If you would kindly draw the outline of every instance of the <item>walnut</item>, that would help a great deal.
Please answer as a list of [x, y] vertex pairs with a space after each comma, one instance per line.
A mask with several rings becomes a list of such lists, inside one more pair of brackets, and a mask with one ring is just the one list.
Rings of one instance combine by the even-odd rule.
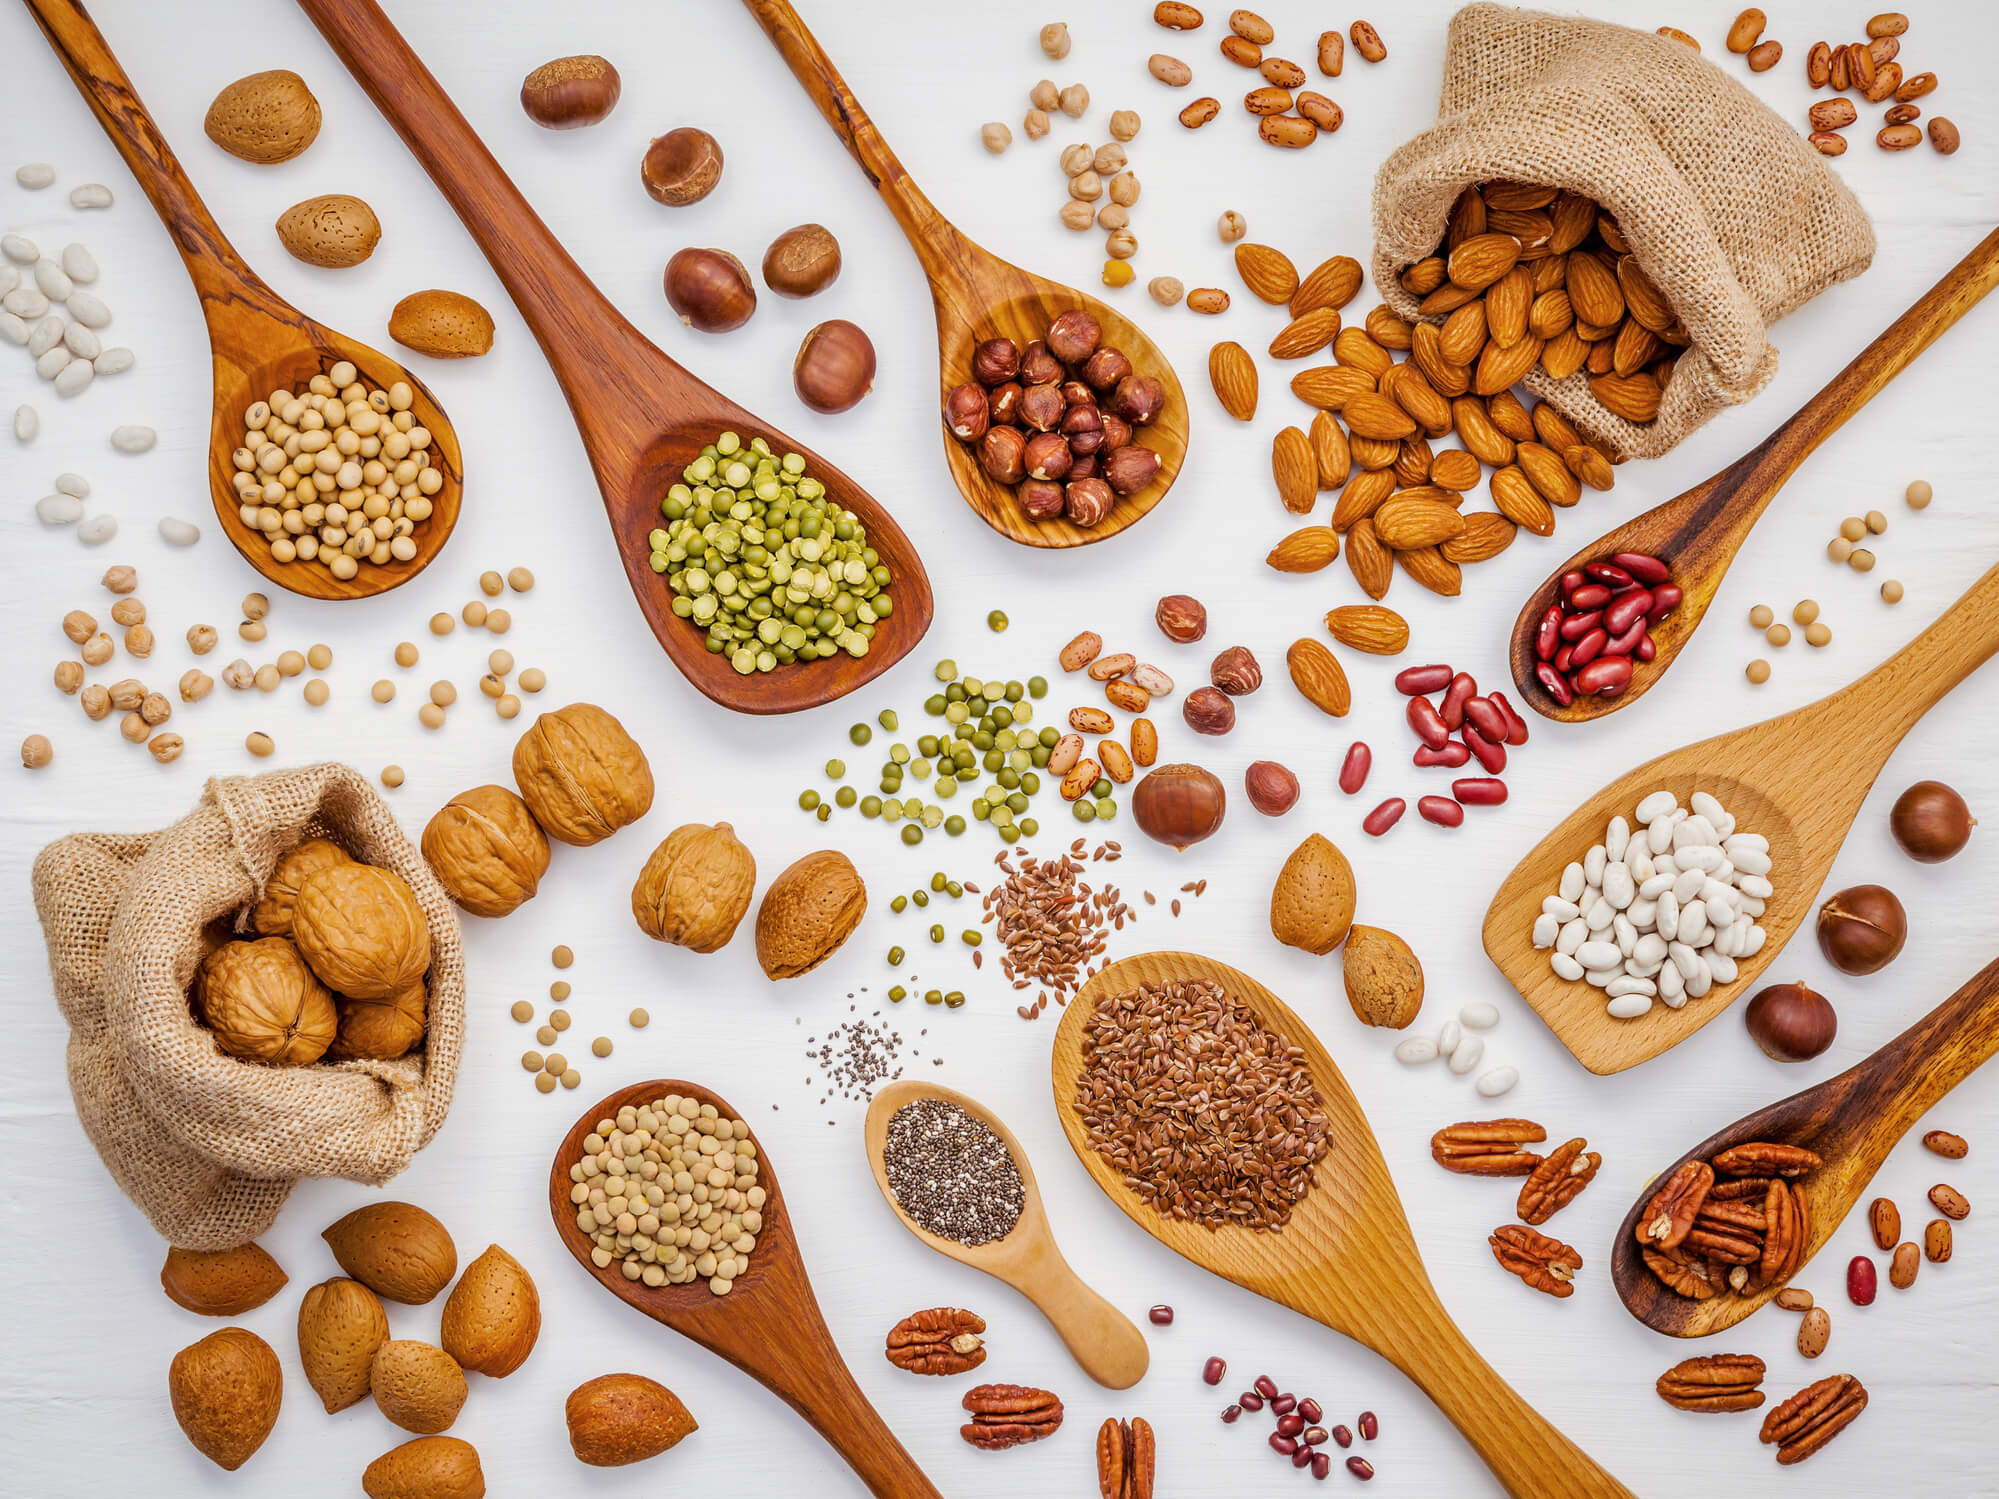
[[407, 991], [385, 1001], [342, 997], [337, 1004], [338, 1020], [337, 1035], [325, 1054], [327, 1061], [357, 1059], [390, 1060], [402, 1056], [424, 1038], [427, 1025], [427, 991], [421, 981]]
[[578, 703], [541, 715], [516, 745], [512, 768], [522, 796], [547, 835], [572, 845], [589, 846], [643, 816], [651, 806], [655, 787], [645, 754], [612, 715], [595, 705]]
[[486, 784], [461, 793], [439, 810], [425, 827], [421, 842], [423, 856], [456, 903], [481, 917], [504, 917], [536, 894], [538, 883], [550, 864], [549, 842], [524, 801], [505, 787]]
[[867, 892], [853, 864], [838, 851], [824, 850], [805, 855], [778, 875], [767, 890], [758, 912], [755, 935], [758, 960], [766, 976], [774, 980], [798, 976], [817, 966], [841, 946], [865, 913]]
[[299, 886], [311, 875], [322, 869], [353, 861], [346, 852], [328, 840], [313, 838], [301, 842], [278, 858], [249, 917], [251, 929], [262, 936], [290, 936], [294, 907]]
[[194, 992], [198, 1018], [213, 1032], [218, 1047], [230, 1056], [282, 1066], [302, 1066], [318, 1060], [335, 1036], [336, 1017], [333, 999], [286, 937], [265, 938], [225, 943], [207, 956], [197, 969]]
[[348, 998], [387, 999], [407, 991], [421, 980], [431, 961], [431, 940], [425, 917], [408, 885], [393, 871], [353, 862], [315, 872], [300, 888], [293, 918], [293, 937], [302, 956], [321, 980]]
[[755, 884], [755, 860], [725, 822], [710, 827], [693, 823], [676, 829], [653, 851], [633, 887], [630, 904], [638, 925], [650, 938], [711, 954], [728, 943], [748, 908]]

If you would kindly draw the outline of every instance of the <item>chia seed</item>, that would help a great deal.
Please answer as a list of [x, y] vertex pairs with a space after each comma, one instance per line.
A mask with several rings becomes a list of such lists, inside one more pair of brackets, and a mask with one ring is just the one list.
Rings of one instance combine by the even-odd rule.
[[889, 1119], [884, 1147], [884, 1168], [898, 1205], [924, 1230], [967, 1246], [976, 1246], [1002, 1239], [1014, 1228], [1024, 1207], [1025, 1193], [1018, 1167], [1007, 1146], [989, 1127], [952, 1102], [925, 1097], [899, 1108]]

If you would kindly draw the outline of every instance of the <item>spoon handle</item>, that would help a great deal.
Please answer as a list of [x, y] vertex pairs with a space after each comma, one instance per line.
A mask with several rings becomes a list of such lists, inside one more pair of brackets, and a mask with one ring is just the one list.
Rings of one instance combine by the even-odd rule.
[[1049, 1320], [1076, 1361], [1092, 1379], [1110, 1389], [1127, 1389], [1142, 1379], [1149, 1365], [1149, 1350], [1142, 1332], [1118, 1309], [1086, 1283], [1070, 1267], [1051, 1238], [1044, 1237], [1038, 1248], [1007, 1276], [1008, 1282], [1029, 1299]]

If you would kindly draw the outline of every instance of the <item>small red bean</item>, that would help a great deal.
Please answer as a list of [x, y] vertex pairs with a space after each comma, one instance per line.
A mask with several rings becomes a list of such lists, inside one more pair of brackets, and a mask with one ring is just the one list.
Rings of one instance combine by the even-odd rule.
[[1406, 718], [1410, 727], [1423, 742], [1434, 748], [1448, 741], [1451, 731], [1444, 722], [1435, 706], [1425, 697], [1417, 696], [1410, 698], [1406, 711]]
[[1641, 620], [1653, 606], [1656, 597], [1652, 591], [1640, 587], [1621, 594], [1604, 609], [1602, 626], [1611, 636], [1619, 635]]
[[1331, 1469], [1331, 1459], [1328, 1454], [1320, 1452], [1313, 1455], [1311, 1470], [1314, 1478], [1322, 1481], [1328, 1477]]
[[1572, 610], [1582, 612], [1602, 608], [1610, 602], [1613, 594], [1609, 588], [1601, 584], [1589, 584], [1573, 591], [1568, 597], [1568, 602]]
[[1677, 585], [1666, 583], [1652, 590], [1653, 602], [1647, 613], [1648, 622], [1656, 623], [1672, 611], [1682, 600], [1684, 596], [1683, 591]]
[[1296, 1403], [1296, 1397], [1288, 1393], [1281, 1393], [1269, 1402], [1273, 1413], [1281, 1418], [1290, 1414], [1295, 1411]]
[[1323, 1408], [1315, 1399], [1308, 1397], [1299, 1402], [1298, 1411], [1308, 1422], [1316, 1425], [1323, 1417]]
[[1432, 664], [1407, 668], [1400, 672], [1393, 681], [1397, 691], [1410, 696], [1425, 694], [1442, 689], [1448, 685], [1454, 674], [1452, 668], [1446, 664]]
[[1477, 683], [1468, 673], [1460, 672], [1452, 679], [1443, 696], [1438, 714], [1447, 729], [1455, 731], [1463, 721], [1464, 708], [1467, 701], [1477, 693]]
[[1425, 796], [1418, 800], [1418, 813], [1426, 820], [1440, 826], [1453, 828], [1461, 825], [1464, 817], [1463, 808], [1451, 798], [1436, 796]]
[[1362, 1457], [1356, 1456], [1347, 1458], [1345, 1466], [1359, 1481], [1370, 1481], [1375, 1475], [1375, 1471], [1370, 1463]]
[[1233, 1424], [1238, 1421], [1244, 1408], [1238, 1404], [1232, 1404], [1222, 1411], [1220, 1419], [1225, 1424]]
[[1406, 810], [1406, 801], [1400, 798], [1390, 798], [1380, 804], [1363, 819], [1362, 828], [1369, 836], [1380, 837], [1393, 827]]
[[1371, 1411], [1363, 1411], [1360, 1415], [1357, 1422], [1361, 1436], [1364, 1440], [1371, 1441], [1377, 1437], [1379, 1432], [1379, 1424], [1378, 1417]]
[[1276, 1430], [1281, 1434], [1288, 1437], [1297, 1437], [1304, 1431], [1306, 1422], [1294, 1411], [1280, 1416], [1276, 1424]]
[[1311, 1467], [1314, 1455], [1311, 1448], [1301, 1443], [1292, 1456], [1292, 1463], [1294, 1468], [1302, 1470]]
[[1474, 698], [1465, 704], [1465, 720], [1475, 727], [1482, 736], [1496, 743], [1505, 741], [1508, 727], [1504, 716], [1488, 699]]
[[1646, 621], [1642, 617], [1633, 620], [1623, 633], [1614, 635], [1605, 644], [1602, 654], [1609, 656], [1629, 655], [1648, 632]]
[[1262, 1410], [1264, 1406], [1264, 1398], [1255, 1390], [1243, 1392], [1239, 1397], [1239, 1403], [1243, 1409], [1253, 1412]]
[[1326, 1429], [1322, 1426], [1313, 1425], [1308, 1427], [1301, 1433], [1301, 1440], [1308, 1446], [1322, 1446], [1327, 1440], [1329, 1435]]
[[1537, 681], [1559, 707], [1565, 708], [1573, 703], [1574, 694], [1561, 673], [1547, 662], [1541, 662], [1536, 666], [1535, 675]]
[[1470, 759], [1470, 752], [1467, 746], [1454, 740], [1439, 748], [1433, 749], [1426, 745], [1418, 745], [1413, 756], [1413, 763], [1420, 767], [1442, 766], [1448, 768], [1454, 768], [1464, 765]]
[[1217, 1386], [1226, 1375], [1227, 1363], [1219, 1357], [1210, 1357], [1204, 1365], [1202, 1377], [1205, 1383], [1211, 1386]]
[[1601, 561], [1595, 561], [1585, 565], [1584, 570], [1589, 577], [1597, 581], [1620, 589], [1632, 584], [1635, 580], [1630, 573], [1613, 563]]
[[1292, 1456], [1298, 1449], [1299, 1444], [1292, 1438], [1273, 1432], [1268, 1439], [1268, 1443], [1273, 1450], [1284, 1456]]
[[1633, 657], [1640, 662], [1651, 662], [1655, 657], [1657, 648], [1656, 643], [1648, 633], [1639, 640], [1632, 653]]
[[1574, 689], [1585, 695], [1615, 696], [1621, 693], [1630, 681], [1633, 669], [1630, 657], [1604, 657], [1579, 667], [1574, 676]]
[[1254, 1383], [1254, 1388], [1257, 1394], [1265, 1399], [1274, 1398], [1279, 1392], [1273, 1379], [1266, 1374], [1258, 1376]]
[[1502, 692], [1495, 691], [1487, 695], [1487, 700], [1495, 705], [1506, 719], [1508, 727], [1505, 739], [1506, 744], [1517, 746], [1528, 742], [1529, 732], [1527, 723], [1516, 711]]
[[1336, 1445], [1342, 1449], [1351, 1447], [1354, 1437], [1350, 1428], [1342, 1424], [1331, 1427], [1331, 1436]]
[[1350, 795], [1357, 793], [1364, 785], [1371, 767], [1371, 748], [1363, 741], [1356, 741], [1348, 750], [1342, 764], [1338, 780], [1339, 790]]
[[1458, 802], [1465, 805], [1488, 806], [1504, 804], [1508, 794], [1506, 784], [1497, 778], [1462, 778], [1452, 782], [1452, 793]]
[[1847, 1292], [1852, 1304], [1863, 1307], [1872, 1304], [1876, 1297], [1878, 1286], [1877, 1268], [1871, 1258], [1865, 1255], [1858, 1255], [1851, 1259], [1847, 1268]]
[[1599, 625], [1592, 629], [1575, 642], [1571, 654], [1571, 670], [1579, 670], [1602, 654], [1609, 638], [1608, 633]]
[[1667, 565], [1656, 557], [1646, 554], [1631, 552], [1621, 552], [1613, 556], [1611, 561], [1639, 581], [1647, 585], [1655, 585], [1665, 582], [1670, 574]]
[[1461, 731], [1461, 736], [1467, 746], [1489, 774], [1497, 775], [1504, 771], [1508, 757], [1504, 745], [1487, 739], [1468, 723]]
[[1603, 616], [1601, 608], [1568, 616], [1563, 622], [1558, 632], [1562, 640], [1573, 643], [1601, 624]]
[[1537, 658], [1544, 661], [1551, 659], [1559, 644], [1559, 627], [1566, 614], [1560, 604], [1549, 605], [1537, 627], [1535, 637], [1535, 649]]
[[1174, 1311], [1170, 1305], [1160, 1304], [1152, 1306], [1149, 1310], [1149, 1319], [1154, 1325], [1169, 1326], [1174, 1322]]

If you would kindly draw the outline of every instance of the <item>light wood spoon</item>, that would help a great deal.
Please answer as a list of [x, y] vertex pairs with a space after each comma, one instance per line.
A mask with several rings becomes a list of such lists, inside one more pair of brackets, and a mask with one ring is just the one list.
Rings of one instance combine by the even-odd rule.
[[549, 1207], [558, 1238], [589, 1274], [619, 1299], [737, 1366], [786, 1402], [824, 1437], [879, 1499], [942, 1499], [937, 1491], [861, 1392], [832, 1340], [814, 1296], [768, 1153], [761, 1153], [758, 1181], [767, 1195], [748, 1268], [726, 1296], [716, 1296], [705, 1281], [654, 1288], [626, 1278], [618, 1265], [600, 1269], [591, 1259], [593, 1244], [577, 1226], [570, 1169], [584, 1154], [583, 1142], [603, 1119], [615, 1119], [621, 1107], [647, 1105], [672, 1093], [712, 1104], [724, 1118], [742, 1118], [725, 1101], [703, 1086], [668, 1078], [631, 1085], [600, 1101], [581, 1117], [563, 1139], [549, 1170]]
[[[1482, 943], [1495, 965], [1585, 1067], [1598, 1074], [1615, 1073], [1661, 1054], [1716, 1018], [1747, 990], [1810, 915], [1815, 897], [1869, 789], [1897, 744], [1930, 707], [1999, 649], [1999, 566], [1994, 567], [1902, 650], [1848, 687], [1789, 713], [1671, 751], [1642, 765], [1591, 795], [1518, 863], [1496, 892], [1485, 918]], [[1736, 818], [1738, 829], [1769, 838], [1773, 892], [1759, 921], [1768, 936], [1759, 952], [1738, 962], [1738, 978], [1675, 1010], [1659, 1005], [1633, 1020], [1611, 1018], [1601, 989], [1561, 978], [1549, 967], [1549, 952], [1532, 947], [1531, 930], [1544, 898], [1556, 891], [1562, 869], [1600, 840], [1612, 816], [1631, 818], [1638, 800], [1660, 788], [1686, 802], [1696, 790], [1711, 793]]]
[[[996, 1278], [1026, 1296], [1049, 1320], [1086, 1374], [1110, 1389], [1124, 1389], [1136, 1384], [1148, 1369], [1149, 1351], [1142, 1333], [1132, 1322], [1075, 1274], [1054, 1240], [1028, 1155], [1002, 1121], [977, 1101], [943, 1086], [907, 1080], [890, 1084], [874, 1096], [865, 1120], [865, 1145], [875, 1180], [892, 1211], [910, 1232], [935, 1251]], [[903, 1210], [888, 1181], [883, 1153], [890, 1118], [905, 1105], [923, 1098], [936, 1098], [955, 1104], [990, 1128], [1012, 1154], [1026, 1193], [1020, 1218], [1005, 1238], [971, 1247], [925, 1230]]]
[[[1762, 444], [1720, 473], [1600, 536], [1560, 565], [1534, 592], [1517, 619], [1510, 649], [1511, 671], [1525, 701], [1545, 717], [1569, 723], [1593, 720], [1627, 707], [1660, 679], [1701, 623], [1741, 545], [1771, 500], [1807, 457], [1999, 282], [1999, 229], [1993, 231]], [[1562, 575], [1622, 551], [1657, 556], [1671, 567], [1671, 582], [1684, 590], [1681, 604], [1651, 629], [1657, 655], [1636, 670], [1627, 689], [1616, 697], [1580, 696], [1563, 708], [1536, 677], [1535, 632], [1546, 610], [1558, 600]]]
[[1701, 1337], [1734, 1326], [1770, 1300], [1782, 1286], [1774, 1284], [1752, 1296], [1725, 1294], [1697, 1302], [1670, 1291], [1645, 1267], [1635, 1236], [1638, 1219], [1657, 1185], [1689, 1158], [1706, 1160], [1735, 1145], [1756, 1141], [1795, 1145], [1818, 1153], [1824, 1165], [1800, 1179], [1810, 1211], [1804, 1263], [1829, 1240], [1888, 1154], [1916, 1120], [1999, 1050], [1999, 960], [1994, 960], [1933, 1011], [1865, 1060], [1835, 1077], [1734, 1122], [1673, 1162], [1648, 1183], [1620, 1228], [1612, 1250], [1612, 1277], [1627, 1310], [1654, 1330], [1676, 1337]]
[[[929, 580], [909, 538], [875, 499], [826, 459], [699, 380], [656, 347], [614, 308], [535, 213], [451, 100], [374, 0], [298, 0], [301, 6], [428, 173], [486, 256], [534, 333], [563, 389], [602, 493], [629, 585], [646, 621], [668, 655], [697, 690], [726, 707], [753, 714], [786, 713], [827, 703], [869, 682], [898, 662], [925, 634], [934, 613]], [[671, 592], [649, 564], [648, 532], [659, 523], [659, 505], [686, 465], [723, 430], [767, 439], [775, 452], [798, 451], [834, 501], [856, 513], [891, 574], [892, 614], [880, 623], [866, 657], [837, 656], [740, 675], [726, 656], [708, 651], [703, 629], [671, 613]]]
[[[75, 0], [24, 0], [60, 59], [165, 224], [198, 293], [212, 351], [214, 404], [208, 467], [212, 501], [221, 532], [256, 571], [279, 588], [317, 599], [342, 600], [381, 594], [416, 577], [440, 551], [456, 523], [462, 494], [462, 462], [454, 429], [427, 386], [389, 356], [316, 322], [283, 300], [259, 277], [226, 239], [94, 22]], [[243, 444], [245, 410], [277, 389], [298, 390], [342, 360], [354, 363], [364, 384], [384, 391], [400, 380], [411, 387], [415, 420], [432, 434], [431, 457], [444, 478], [429, 517], [411, 532], [417, 554], [408, 562], [361, 566], [353, 579], [342, 581], [317, 562], [278, 563], [260, 532], [245, 525], [239, 512], [233, 453]]]
[[971, 449], [943, 429], [946, 459], [960, 492], [976, 514], [998, 532], [1026, 545], [1062, 549], [1102, 541], [1138, 522], [1164, 498], [1186, 459], [1189, 417], [1186, 395], [1164, 353], [1124, 315], [1097, 299], [1017, 267], [982, 248], [956, 229], [916, 186], [829, 58], [787, 0], [743, 0], [815, 104], [895, 216], [927, 274], [933, 298], [941, 355], [939, 409], [948, 390], [971, 379], [971, 355], [981, 341], [1008, 336], [1021, 348], [1043, 338], [1056, 316], [1079, 307], [1093, 314], [1102, 329], [1102, 342], [1125, 352], [1137, 372], [1157, 378], [1167, 392], [1164, 410], [1155, 423], [1139, 429], [1135, 440], [1157, 452], [1161, 464], [1151, 485], [1133, 495], [1119, 497], [1105, 520], [1085, 530], [1063, 518], [1039, 523], [1025, 517], [1012, 490], [989, 479]]
[[[1055, 1106], [1076, 1154], [1103, 1191], [1145, 1231], [1193, 1263], [1361, 1342], [1407, 1374], [1469, 1441], [1508, 1493], [1518, 1499], [1634, 1499], [1630, 1492], [1531, 1408], [1487, 1365], [1450, 1319], [1427, 1277], [1385, 1162], [1362, 1110], [1327, 1052], [1303, 1020], [1266, 988], [1233, 968], [1190, 953], [1153, 953], [1118, 960], [1091, 979], [1067, 1006], [1058, 1030], [1051, 1069]], [[1303, 1050], [1331, 1126], [1331, 1152], [1319, 1165], [1317, 1183], [1281, 1230], [1264, 1234], [1240, 1227], [1210, 1228], [1161, 1216], [1125, 1185], [1123, 1176], [1090, 1147], [1075, 1105], [1085, 1027], [1100, 1000], [1143, 984], [1209, 979], [1255, 1011], [1263, 1023]]]

